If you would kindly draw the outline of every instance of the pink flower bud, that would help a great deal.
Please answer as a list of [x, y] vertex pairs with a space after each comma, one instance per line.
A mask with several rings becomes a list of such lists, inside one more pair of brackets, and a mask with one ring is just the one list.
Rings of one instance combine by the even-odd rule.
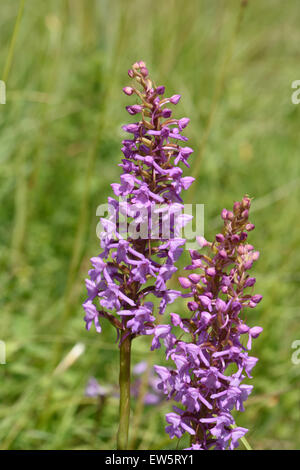
[[201, 275], [194, 273], [191, 274], [187, 277], [195, 284], [196, 284], [200, 281], [201, 277]]
[[123, 88], [123, 92], [127, 95], [129, 96], [133, 94], [134, 90], [132, 87], [127, 86]]
[[256, 304], [260, 302], [262, 299], [262, 295], [257, 294], [253, 296], [252, 296], [251, 300]]
[[202, 312], [201, 313], [201, 321], [206, 325], [208, 325], [212, 317], [208, 312], [204, 311]]
[[209, 244], [206, 239], [202, 236], [198, 236], [197, 235], [196, 240], [199, 245], [201, 249], [202, 248], [205, 246], [209, 245]]
[[178, 121], [178, 125], [180, 130], [184, 129], [189, 124], [190, 120], [189, 118], [183, 118]]
[[248, 332], [249, 331], [249, 327], [245, 324], [241, 323], [237, 326], [237, 329], [239, 333], [244, 334]]
[[239, 236], [240, 241], [245, 241], [247, 239], [248, 235], [246, 232], [241, 232], [240, 237]]
[[243, 263], [245, 271], [246, 270], [252, 269], [251, 268], [253, 264], [253, 259], [249, 259], [247, 260]]
[[227, 213], [228, 211], [224, 208], [221, 213], [221, 218], [224, 220], [228, 219], [227, 218]]
[[133, 105], [131, 106], [127, 106], [126, 109], [130, 115], [134, 115], [141, 112], [142, 110], [142, 106], [138, 105]]
[[179, 101], [181, 97], [181, 95], [177, 94], [175, 95], [174, 95], [168, 100], [173, 104], [177, 104]]
[[247, 252], [245, 246], [243, 245], [239, 245], [237, 249], [238, 254], [241, 255], [245, 254]]
[[252, 327], [249, 332], [250, 334], [253, 338], [257, 338], [263, 330], [263, 328], [261, 327], [255, 326], [257, 327]]
[[224, 313], [226, 311], [227, 307], [226, 303], [221, 299], [219, 297], [216, 301], [216, 307], [217, 311]]
[[145, 67], [141, 67], [140, 71], [142, 75], [146, 78], [149, 74], [149, 72], [147, 68]]
[[193, 301], [191, 301], [187, 303], [187, 305], [190, 311], [196, 311], [198, 309], [198, 305], [197, 302]]
[[225, 239], [223, 234], [219, 233], [220, 234], [217, 234], [215, 238], [216, 238], [216, 241], [221, 243], [224, 242]]
[[233, 210], [236, 215], [239, 211], [241, 207], [241, 203], [237, 201], [237, 202], [234, 203]]
[[155, 90], [158, 95], [163, 95], [165, 91], [165, 87], [163, 86], [158, 86]]
[[223, 259], [226, 259], [227, 257], [227, 253], [225, 249], [221, 249], [219, 252], [219, 256]]
[[166, 109], [163, 109], [162, 113], [162, 117], [165, 118], [169, 118], [172, 114], [172, 110], [168, 108], [164, 108]]
[[214, 267], [210, 267], [206, 269], [206, 274], [211, 277], [214, 277], [216, 274], [216, 269]]
[[246, 196], [245, 196], [242, 201], [242, 204], [243, 208], [248, 209], [250, 208], [251, 202], [250, 198], [249, 198]]
[[253, 276], [252, 278], [248, 278], [245, 283], [244, 286], [247, 287], [251, 287], [255, 284], [256, 280]]
[[191, 281], [187, 278], [183, 277], [179, 277], [178, 280], [181, 286], [186, 289], [187, 288], [191, 287]]

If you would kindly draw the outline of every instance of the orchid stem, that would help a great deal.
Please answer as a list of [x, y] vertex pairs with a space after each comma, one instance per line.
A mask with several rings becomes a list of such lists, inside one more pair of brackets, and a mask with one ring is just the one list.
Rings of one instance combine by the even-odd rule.
[[131, 350], [131, 338], [129, 333], [125, 329], [121, 334], [120, 357], [120, 372], [119, 376], [120, 394], [119, 423], [119, 428], [117, 438], [117, 450], [127, 450], [128, 446], [129, 421], [130, 415], [130, 372]]

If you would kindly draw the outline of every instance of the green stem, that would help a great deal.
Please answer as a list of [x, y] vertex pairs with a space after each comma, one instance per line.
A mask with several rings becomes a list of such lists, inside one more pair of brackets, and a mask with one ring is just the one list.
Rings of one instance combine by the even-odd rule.
[[[131, 349], [131, 338], [128, 331], [124, 330], [121, 335], [120, 358], [120, 372], [119, 376], [120, 394], [119, 422], [119, 427], [117, 439], [117, 446], [118, 450], [127, 450], [128, 444], [129, 419], [130, 417], [130, 371]], [[124, 339], [126, 333], [127, 337]]]
[[14, 52], [15, 45], [18, 32], [22, 17], [24, 6], [25, 0], [20, 0], [19, 5], [18, 12], [11, 40], [7, 57], [5, 64], [3, 75], [3, 81], [7, 83], [8, 76], [11, 68]]

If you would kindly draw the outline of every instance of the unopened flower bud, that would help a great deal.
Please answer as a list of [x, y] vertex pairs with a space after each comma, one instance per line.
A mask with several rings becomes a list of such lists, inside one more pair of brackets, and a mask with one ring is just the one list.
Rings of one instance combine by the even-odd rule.
[[237, 202], [234, 203], [233, 210], [235, 214], [238, 214], [241, 207], [241, 203], [237, 201]]
[[201, 312], [201, 321], [206, 325], [208, 325], [212, 317], [210, 313], [208, 312], [205, 311]]
[[226, 220], [227, 219], [227, 215], [228, 211], [224, 208], [221, 213], [221, 216], [223, 220]]
[[241, 232], [240, 237], [240, 241], [245, 241], [247, 239], [248, 235], [246, 232]]
[[129, 96], [133, 94], [134, 90], [132, 87], [127, 86], [123, 88], [123, 92], [127, 95]]
[[141, 112], [143, 108], [141, 107], [143, 106], [137, 105], [133, 105], [131, 106], [127, 106], [126, 109], [130, 115], [134, 115]]
[[188, 279], [184, 277], [179, 277], [178, 280], [181, 286], [185, 289], [191, 287], [191, 281]]
[[223, 259], [226, 259], [227, 257], [227, 253], [225, 249], [221, 249], [219, 252], [219, 256]]
[[191, 274], [187, 277], [195, 284], [196, 284], [200, 281], [201, 277], [201, 275], [194, 273]]
[[145, 67], [141, 67], [140, 71], [142, 75], [146, 78], [149, 74], [149, 72], [147, 68]]
[[251, 287], [255, 284], [256, 280], [253, 276], [251, 279], [251, 277], [247, 279], [244, 285], [246, 287]]
[[240, 323], [237, 327], [238, 332], [242, 334], [244, 334], [248, 332], [249, 331], [249, 327], [245, 324], [244, 323]]
[[163, 95], [165, 91], [165, 87], [163, 86], [158, 86], [155, 90], [158, 95]]
[[216, 241], [221, 243], [224, 242], [225, 239], [223, 234], [220, 233], [215, 236], [216, 240]]
[[205, 246], [209, 245], [209, 244], [206, 239], [202, 236], [198, 236], [197, 235], [196, 240], [199, 245], [201, 249], [202, 248]]
[[262, 295], [257, 294], [253, 296], [252, 296], [251, 300], [255, 303], [257, 304], [258, 303], [262, 300]]
[[173, 104], [177, 104], [179, 101], [181, 97], [181, 95], [177, 94], [175, 95], [174, 95], [170, 98], [170, 102]]
[[197, 302], [193, 301], [191, 301], [187, 303], [187, 305], [190, 311], [196, 311], [198, 309], [198, 305]]
[[206, 269], [206, 274], [211, 277], [214, 277], [216, 274], [216, 269], [214, 267], [210, 267]]
[[249, 197], [245, 196], [242, 201], [242, 207], [246, 209], [249, 209], [251, 204], [251, 201]]
[[189, 124], [190, 120], [189, 118], [183, 118], [178, 121], [178, 126], [180, 130], [184, 129]]
[[164, 108], [166, 109], [163, 109], [162, 113], [162, 117], [165, 118], [169, 118], [172, 114], [172, 110], [168, 108]]

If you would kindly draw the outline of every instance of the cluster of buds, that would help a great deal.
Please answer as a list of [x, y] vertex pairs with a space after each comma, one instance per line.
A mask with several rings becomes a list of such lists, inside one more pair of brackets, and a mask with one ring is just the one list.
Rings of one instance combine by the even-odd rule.
[[[176, 228], [185, 226], [189, 216], [184, 217], [178, 208], [183, 208], [180, 193], [192, 184], [194, 177], [184, 177], [179, 164], [189, 165], [187, 160], [192, 152], [191, 148], [178, 144], [188, 140], [181, 133], [189, 122], [188, 118], [176, 119], [171, 117], [173, 111], [165, 106], [169, 104], [177, 104], [181, 95], [174, 95], [170, 98], [163, 98], [165, 90], [164, 86], [155, 86], [149, 75], [148, 70], [144, 62], [134, 64], [128, 72], [129, 77], [135, 80], [136, 86], [123, 88], [125, 95], [136, 97], [140, 102], [126, 107], [129, 115], [139, 115], [139, 121], [123, 126], [123, 130], [131, 136], [123, 141], [122, 150], [124, 157], [119, 165], [123, 171], [119, 182], [111, 185], [116, 198], [108, 198], [109, 205], [114, 211], [109, 219], [102, 219], [103, 231], [101, 235], [101, 253], [91, 259], [93, 267], [89, 272], [90, 279], [85, 280], [89, 296], [83, 305], [87, 330], [94, 322], [97, 332], [101, 331], [99, 317], [105, 317], [120, 331], [133, 337], [156, 332], [153, 303], [145, 300], [150, 293], [160, 299], [159, 312], [163, 313], [167, 305], [180, 295], [180, 291], [168, 290], [166, 283], [177, 269], [174, 264], [182, 253], [185, 240], [177, 236]], [[169, 237], [164, 237], [164, 219], [169, 219]], [[135, 231], [130, 230], [134, 221]], [[153, 224], [156, 234], [152, 237]], [[144, 226], [148, 227], [146, 231], [142, 230]], [[127, 223], [122, 222], [125, 217]]]
[[[202, 248], [206, 246], [210, 254], [204, 254], [195, 250], [190, 250], [191, 264], [184, 269], [194, 271], [186, 277], [179, 278], [180, 285], [188, 290], [193, 298], [187, 305], [191, 315], [187, 318], [182, 318], [176, 313], [171, 314], [172, 324], [180, 329], [179, 340], [172, 331], [165, 337], [166, 355], [175, 365], [174, 369], [158, 366], [154, 367], [161, 379], [160, 387], [168, 397], [183, 405], [183, 409], [175, 406], [173, 412], [166, 415], [166, 419], [169, 424], [166, 429], [172, 439], [175, 436], [179, 438], [186, 432], [191, 436], [191, 449], [232, 449], [238, 446], [238, 440], [247, 432], [246, 428], [236, 427], [231, 413], [233, 409], [244, 411], [243, 403], [251, 392], [253, 386], [242, 383], [246, 377], [251, 378], [251, 371], [258, 359], [248, 355], [252, 345], [252, 338], [257, 338], [263, 329], [256, 326], [250, 328], [245, 322], [245, 313], [248, 308], [254, 308], [262, 299], [261, 295], [250, 293], [256, 280], [247, 273], [260, 254], [247, 242], [248, 232], [255, 228], [249, 221], [250, 200], [246, 195], [242, 201], [234, 204], [233, 211], [223, 210], [221, 214], [224, 224], [223, 233], [218, 233], [212, 243], [201, 237], [197, 240]], [[249, 335], [246, 346], [242, 339], [243, 335]], [[183, 334], [188, 340], [182, 339]]]

